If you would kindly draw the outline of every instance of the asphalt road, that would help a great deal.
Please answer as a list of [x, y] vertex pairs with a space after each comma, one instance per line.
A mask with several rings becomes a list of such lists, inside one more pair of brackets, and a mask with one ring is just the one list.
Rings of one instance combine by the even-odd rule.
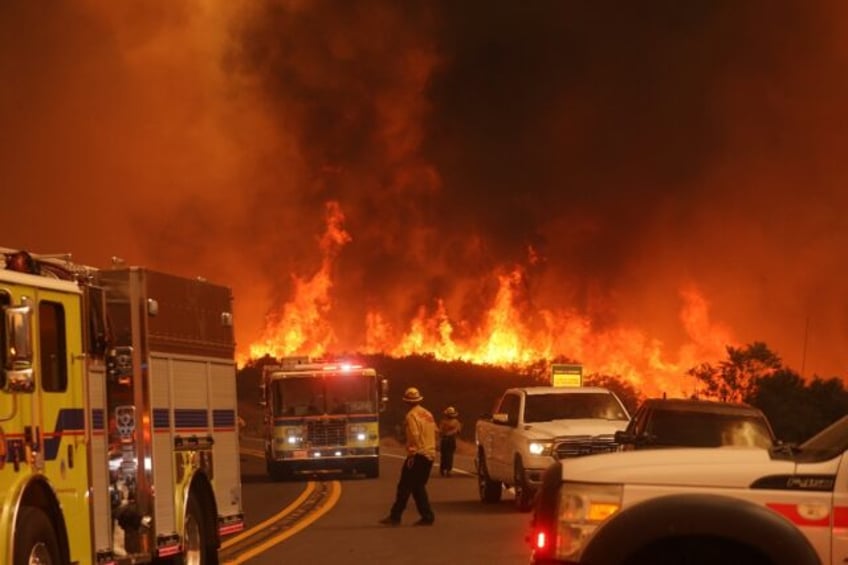
[[440, 477], [436, 465], [427, 488], [437, 521], [432, 527], [415, 527], [411, 524], [419, 518], [411, 498], [400, 527], [378, 525], [378, 520], [386, 516], [393, 500], [402, 460], [400, 452], [384, 448], [382, 452], [380, 477], [376, 479], [349, 477], [328, 477], [312, 483], [307, 479], [285, 482], [272, 482], [265, 477], [264, 460], [254, 454], [242, 456], [243, 500], [247, 529], [251, 528], [280, 513], [313, 485], [321, 483], [331, 495], [327, 499], [319, 517], [311, 516], [300, 525], [301, 530], [287, 532], [280, 541], [271, 540], [253, 546], [253, 551], [262, 548], [261, 552], [235, 562], [251, 565], [278, 565], [284, 562], [315, 565], [342, 563], [361, 564], [434, 564], [438, 563], [512, 565], [528, 563], [530, 552], [525, 537], [529, 530], [530, 515], [518, 512], [513, 506], [511, 493], [504, 493], [504, 500], [498, 504], [484, 504], [479, 502], [471, 457], [458, 455], [454, 474], [447, 478]]

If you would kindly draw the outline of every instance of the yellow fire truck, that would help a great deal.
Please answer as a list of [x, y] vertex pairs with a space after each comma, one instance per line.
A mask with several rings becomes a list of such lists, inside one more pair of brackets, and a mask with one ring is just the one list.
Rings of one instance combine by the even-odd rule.
[[0, 490], [0, 562], [11, 564], [98, 565], [161, 562], [216, 564], [221, 536], [243, 529], [231, 293], [230, 289], [197, 279], [184, 278], [135, 267], [97, 269], [72, 263], [70, 257], [40, 256], [0, 247]]
[[335, 471], [364, 473], [368, 477], [379, 477], [379, 413], [386, 405], [388, 389], [387, 379], [380, 378], [374, 369], [351, 363], [325, 362], [313, 362], [303, 357], [282, 358], [282, 364], [270, 364], [263, 367], [261, 390], [261, 403], [264, 408], [264, 432], [267, 472], [272, 479], [281, 480], [303, 471]]

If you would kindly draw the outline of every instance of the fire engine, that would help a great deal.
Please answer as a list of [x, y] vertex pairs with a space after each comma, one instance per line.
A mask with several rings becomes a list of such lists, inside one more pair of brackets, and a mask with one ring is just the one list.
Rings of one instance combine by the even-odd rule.
[[267, 471], [272, 479], [281, 480], [303, 471], [327, 471], [358, 472], [372, 478], [379, 477], [379, 412], [385, 408], [389, 383], [372, 368], [350, 363], [330, 363], [311, 360], [307, 357], [291, 357], [282, 359], [280, 364], [268, 364], [263, 367], [261, 387], [261, 403], [264, 408], [264, 434]]
[[0, 562], [14, 564], [121, 564], [171, 561], [201, 564], [216, 563], [221, 536], [243, 529], [231, 290], [208, 282], [118, 264], [112, 269], [99, 269], [73, 263], [69, 256], [42, 256], [0, 247], [0, 479]]

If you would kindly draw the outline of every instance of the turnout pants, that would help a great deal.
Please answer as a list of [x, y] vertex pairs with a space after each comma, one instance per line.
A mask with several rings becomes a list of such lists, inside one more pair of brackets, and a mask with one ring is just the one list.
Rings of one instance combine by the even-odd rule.
[[407, 458], [403, 465], [400, 478], [398, 482], [395, 501], [390, 512], [391, 518], [396, 521], [400, 520], [408, 502], [411, 495], [422, 520], [429, 522], [434, 521], [434, 514], [430, 505], [426, 487], [433, 464], [433, 461], [422, 455], [416, 455]]
[[456, 438], [453, 436], [446, 436], [440, 439], [440, 470], [441, 474], [445, 474], [453, 469], [454, 454], [456, 450]]

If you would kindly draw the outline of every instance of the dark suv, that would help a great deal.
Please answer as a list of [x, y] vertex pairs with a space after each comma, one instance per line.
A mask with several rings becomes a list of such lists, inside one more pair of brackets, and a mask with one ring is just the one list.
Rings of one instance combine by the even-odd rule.
[[766, 448], [774, 446], [777, 442], [772, 429], [765, 415], [758, 409], [749, 405], [705, 400], [653, 398], [643, 402], [625, 430], [617, 432], [615, 438], [624, 450], [652, 448], [685, 447], [756, 446]]

